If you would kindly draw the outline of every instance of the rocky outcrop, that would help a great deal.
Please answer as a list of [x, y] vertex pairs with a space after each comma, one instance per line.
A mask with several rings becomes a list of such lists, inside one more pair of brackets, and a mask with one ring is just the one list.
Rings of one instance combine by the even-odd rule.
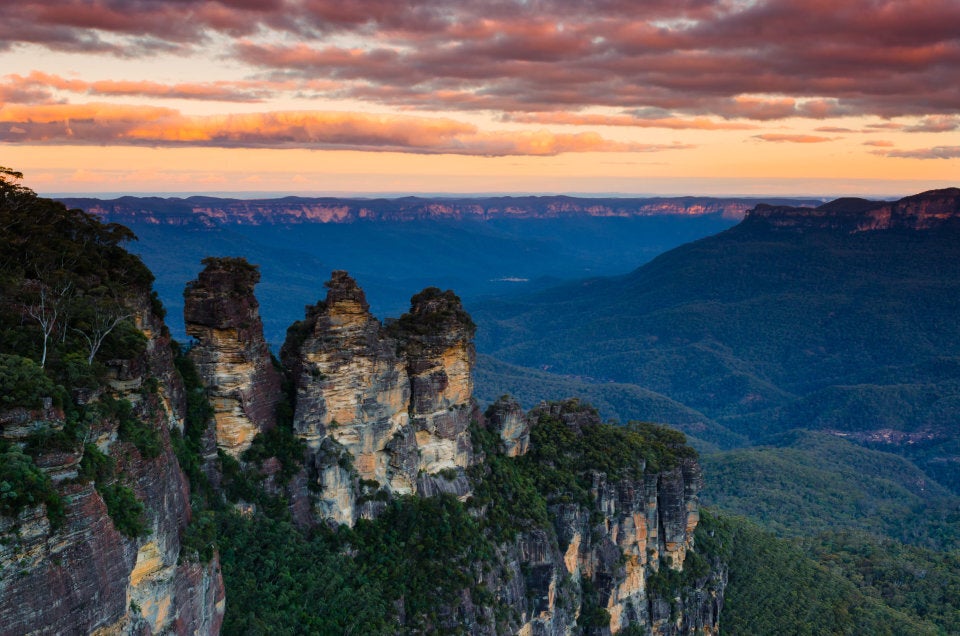
[[280, 375], [273, 365], [268, 347], [264, 339], [258, 303], [252, 290], [261, 277], [256, 268], [241, 258], [207, 258], [203, 262], [206, 266], [197, 279], [189, 283], [185, 291], [184, 315], [187, 333], [197, 341], [189, 353], [205, 384], [214, 411], [217, 445], [235, 458], [248, 448], [256, 434], [274, 426], [276, 405], [281, 396]]
[[[170, 431], [183, 427], [183, 389], [172, 363], [169, 337], [149, 298], [144, 295], [127, 299], [134, 323], [147, 338], [143, 353], [135, 359], [107, 361], [109, 385], [90, 395], [89, 413], [101, 415], [89, 423], [87, 438], [92, 446], [44, 452], [34, 462], [52, 478], [65, 505], [65, 517], [57, 528], [44, 506], [24, 509], [16, 519], [0, 516], [0, 635], [81, 633], [118, 634], [218, 634], [224, 613], [224, 589], [216, 555], [209, 563], [200, 563], [181, 553], [181, 537], [190, 520], [189, 487], [171, 447]], [[143, 532], [135, 537], [119, 532], [104, 499], [89, 477], [81, 478], [77, 471], [86, 453], [102, 453], [116, 469], [109, 481], [129, 488], [142, 507]], [[147, 453], [118, 431], [125, 417], [153, 432], [156, 444]], [[63, 411], [45, 409], [27, 414], [33, 430], [64, 430]], [[129, 401], [130, 412], [121, 417], [96, 409], [98, 400]], [[2, 427], [3, 434], [17, 435], [17, 427]], [[22, 421], [23, 412], [13, 416]]]
[[[554, 501], [548, 508], [552, 528], [524, 532], [511, 544], [506, 544], [500, 561], [506, 569], [516, 569], [520, 581], [512, 583], [514, 574], [499, 573], [498, 592], [520, 619], [510, 627], [520, 634], [566, 634], [576, 625], [592, 633], [607, 634], [634, 627], [651, 634], [717, 634], [725, 580], [723, 571], [683, 572], [688, 553], [694, 549], [694, 533], [699, 519], [698, 496], [703, 477], [694, 457], [681, 454], [668, 470], [645, 470], [639, 475], [622, 474], [614, 477], [593, 469], [580, 477], [589, 479], [589, 497], [584, 501]], [[590, 427], [601, 426], [595, 411], [581, 408], [576, 402], [543, 405], [524, 416], [528, 431], [548, 421], [561, 421], [579, 437]], [[503, 398], [488, 411], [486, 425], [491, 432], [502, 432], [505, 416], [516, 417], [512, 402]], [[589, 627], [581, 616], [592, 603], [609, 614], [609, 627]], [[531, 461], [544, 461], [534, 453]]]
[[955, 188], [928, 191], [892, 202], [849, 198], [838, 199], [812, 209], [762, 204], [747, 212], [746, 223], [756, 225], [764, 225], [775, 229], [804, 230], [818, 229], [852, 233], [895, 229], [904, 230], [930, 230], [945, 227], [960, 228], [960, 189]]
[[452, 291], [443, 292], [436, 288], [428, 288], [411, 298], [411, 311], [390, 324], [390, 332], [396, 339], [405, 362], [410, 384], [409, 416], [415, 433], [420, 458], [419, 469], [429, 475], [445, 469], [463, 468], [469, 465], [472, 455], [472, 447], [468, 429], [472, 415], [473, 371], [476, 355], [472, 340], [475, 333], [475, 326]]
[[424, 478], [441, 471], [460, 471], [471, 462], [472, 452], [468, 428], [474, 410], [471, 375], [475, 357], [472, 341], [472, 324], [453, 293], [430, 289], [414, 297], [410, 312], [386, 328], [371, 314], [363, 292], [346, 272], [338, 271], [332, 274], [325, 300], [307, 309], [307, 318], [291, 327], [281, 354], [286, 367], [292, 371], [296, 388], [294, 432], [307, 443], [311, 473], [315, 482], [317, 511], [322, 518], [351, 525], [360, 513], [357, 504], [362, 485], [394, 494], [410, 494], [420, 491], [465, 493], [465, 480]]
[[525, 454], [529, 448], [530, 434], [530, 425], [519, 402], [509, 396], [503, 396], [499, 400], [489, 407], [485, 415], [488, 425], [499, 437], [501, 451], [510, 458]]

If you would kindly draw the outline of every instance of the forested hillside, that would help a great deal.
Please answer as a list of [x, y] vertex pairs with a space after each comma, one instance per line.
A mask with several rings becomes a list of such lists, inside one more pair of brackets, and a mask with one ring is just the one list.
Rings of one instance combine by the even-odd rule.
[[[956, 489], [960, 483], [956, 430], [948, 424], [959, 418], [957, 372], [960, 353], [960, 243], [958, 190], [926, 192], [895, 204], [869, 203], [870, 210], [904, 210], [898, 222], [878, 228], [861, 201], [831, 203], [815, 210], [771, 208], [722, 233], [679, 247], [623, 277], [589, 279], [524, 297], [490, 301], [474, 312], [479, 325], [478, 350], [501, 360], [554, 373], [636, 385], [697, 411], [736, 435], [758, 440], [797, 427], [833, 432], [870, 446], [905, 453], [940, 481]], [[699, 432], [678, 421], [691, 435]]]

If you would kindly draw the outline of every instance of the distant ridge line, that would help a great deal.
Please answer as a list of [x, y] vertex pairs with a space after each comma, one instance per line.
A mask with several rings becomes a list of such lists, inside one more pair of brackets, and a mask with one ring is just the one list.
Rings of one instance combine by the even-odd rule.
[[511, 196], [451, 198], [409, 197], [368, 199], [358, 198], [289, 196], [280, 198], [246, 200], [205, 196], [177, 197], [144, 197], [126, 196], [114, 199], [72, 197], [58, 199], [69, 207], [80, 208], [109, 222], [212, 226], [236, 224], [251, 225], [272, 224], [430, 221], [451, 220], [536, 219], [587, 217], [625, 218], [659, 216], [696, 216], [715, 215], [738, 220], [762, 203], [785, 206], [819, 206], [823, 201], [816, 199], [767, 198], [669, 197], [628, 198], [551, 196]]
[[960, 188], [953, 187], [928, 191], [902, 198], [896, 201], [873, 201], [857, 198], [841, 198], [813, 208], [792, 206], [761, 204], [746, 213], [746, 223], [754, 225], [765, 225], [772, 228], [797, 230], [810, 229], [822, 229], [837, 230], [852, 233], [892, 229], [927, 230], [948, 227], [960, 228]]

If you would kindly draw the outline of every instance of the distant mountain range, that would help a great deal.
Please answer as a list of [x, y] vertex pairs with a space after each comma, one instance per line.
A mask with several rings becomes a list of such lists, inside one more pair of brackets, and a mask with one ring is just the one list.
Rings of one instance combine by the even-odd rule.
[[671, 215], [695, 216], [720, 215], [728, 219], [740, 220], [749, 209], [760, 203], [815, 206], [823, 202], [815, 199], [767, 199], [688, 197], [664, 198], [587, 198], [563, 196], [539, 196], [472, 198], [425, 198], [417, 197], [361, 199], [324, 197], [320, 198], [291, 197], [247, 200], [196, 196], [186, 198], [126, 197], [108, 200], [89, 198], [60, 198], [69, 207], [81, 208], [112, 222], [127, 224], [149, 223], [171, 225], [198, 225], [211, 226], [237, 224], [260, 225], [264, 224], [351, 223], [361, 221], [410, 221], [520, 219], [551, 219], [581, 217], [626, 218]]
[[[670, 248], [727, 229], [760, 200], [689, 197], [670, 199], [595, 199], [555, 197], [353, 199], [309, 199], [293, 197], [252, 201], [203, 197], [177, 198], [61, 199], [65, 204], [130, 227], [141, 240], [130, 245], [157, 275], [156, 286], [168, 310], [168, 322], [176, 337], [183, 338], [182, 289], [200, 271], [200, 260], [207, 256], [244, 256], [260, 266], [263, 277], [258, 289], [268, 341], [282, 343], [287, 325], [303, 317], [302, 308], [324, 296], [323, 282], [337, 269], [348, 270], [375, 300], [372, 310], [381, 317], [398, 315], [407, 309], [410, 295], [428, 285], [455, 289], [468, 306], [483, 296], [532, 291], [577, 278], [625, 273]], [[792, 200], [795, 205], [816, 205], [816, 200]]]
[[960, 488], [960, 320], [960, 189], [925, 192], [896, 202], [840, 200], [811, 209], [760, 205], [736, 227], [667, 252], [625, 276], [589, 279], [524, 296], [488, 302], [472, 310], [479, 325], [477, 349], [505, 362], [561, 374], [636, 385], [712, 419], [733, 435], [721, 436], [709, 425], [675, 424], [722, 446], [741, 435], [757, 442], [791, 428], [815, 429], [908, 455], [942, 482]]

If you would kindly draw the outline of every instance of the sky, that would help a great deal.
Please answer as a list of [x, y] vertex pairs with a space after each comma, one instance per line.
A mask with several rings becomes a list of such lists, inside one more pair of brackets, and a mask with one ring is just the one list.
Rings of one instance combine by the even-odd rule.
[[836, 196], [893, 196], [960, 184], [960, 0], [438, 0], [415, 2], [392, 0], [0, 0], [0, 164], [25, 173], [24, 184], [41, 193], [566, 193]]

